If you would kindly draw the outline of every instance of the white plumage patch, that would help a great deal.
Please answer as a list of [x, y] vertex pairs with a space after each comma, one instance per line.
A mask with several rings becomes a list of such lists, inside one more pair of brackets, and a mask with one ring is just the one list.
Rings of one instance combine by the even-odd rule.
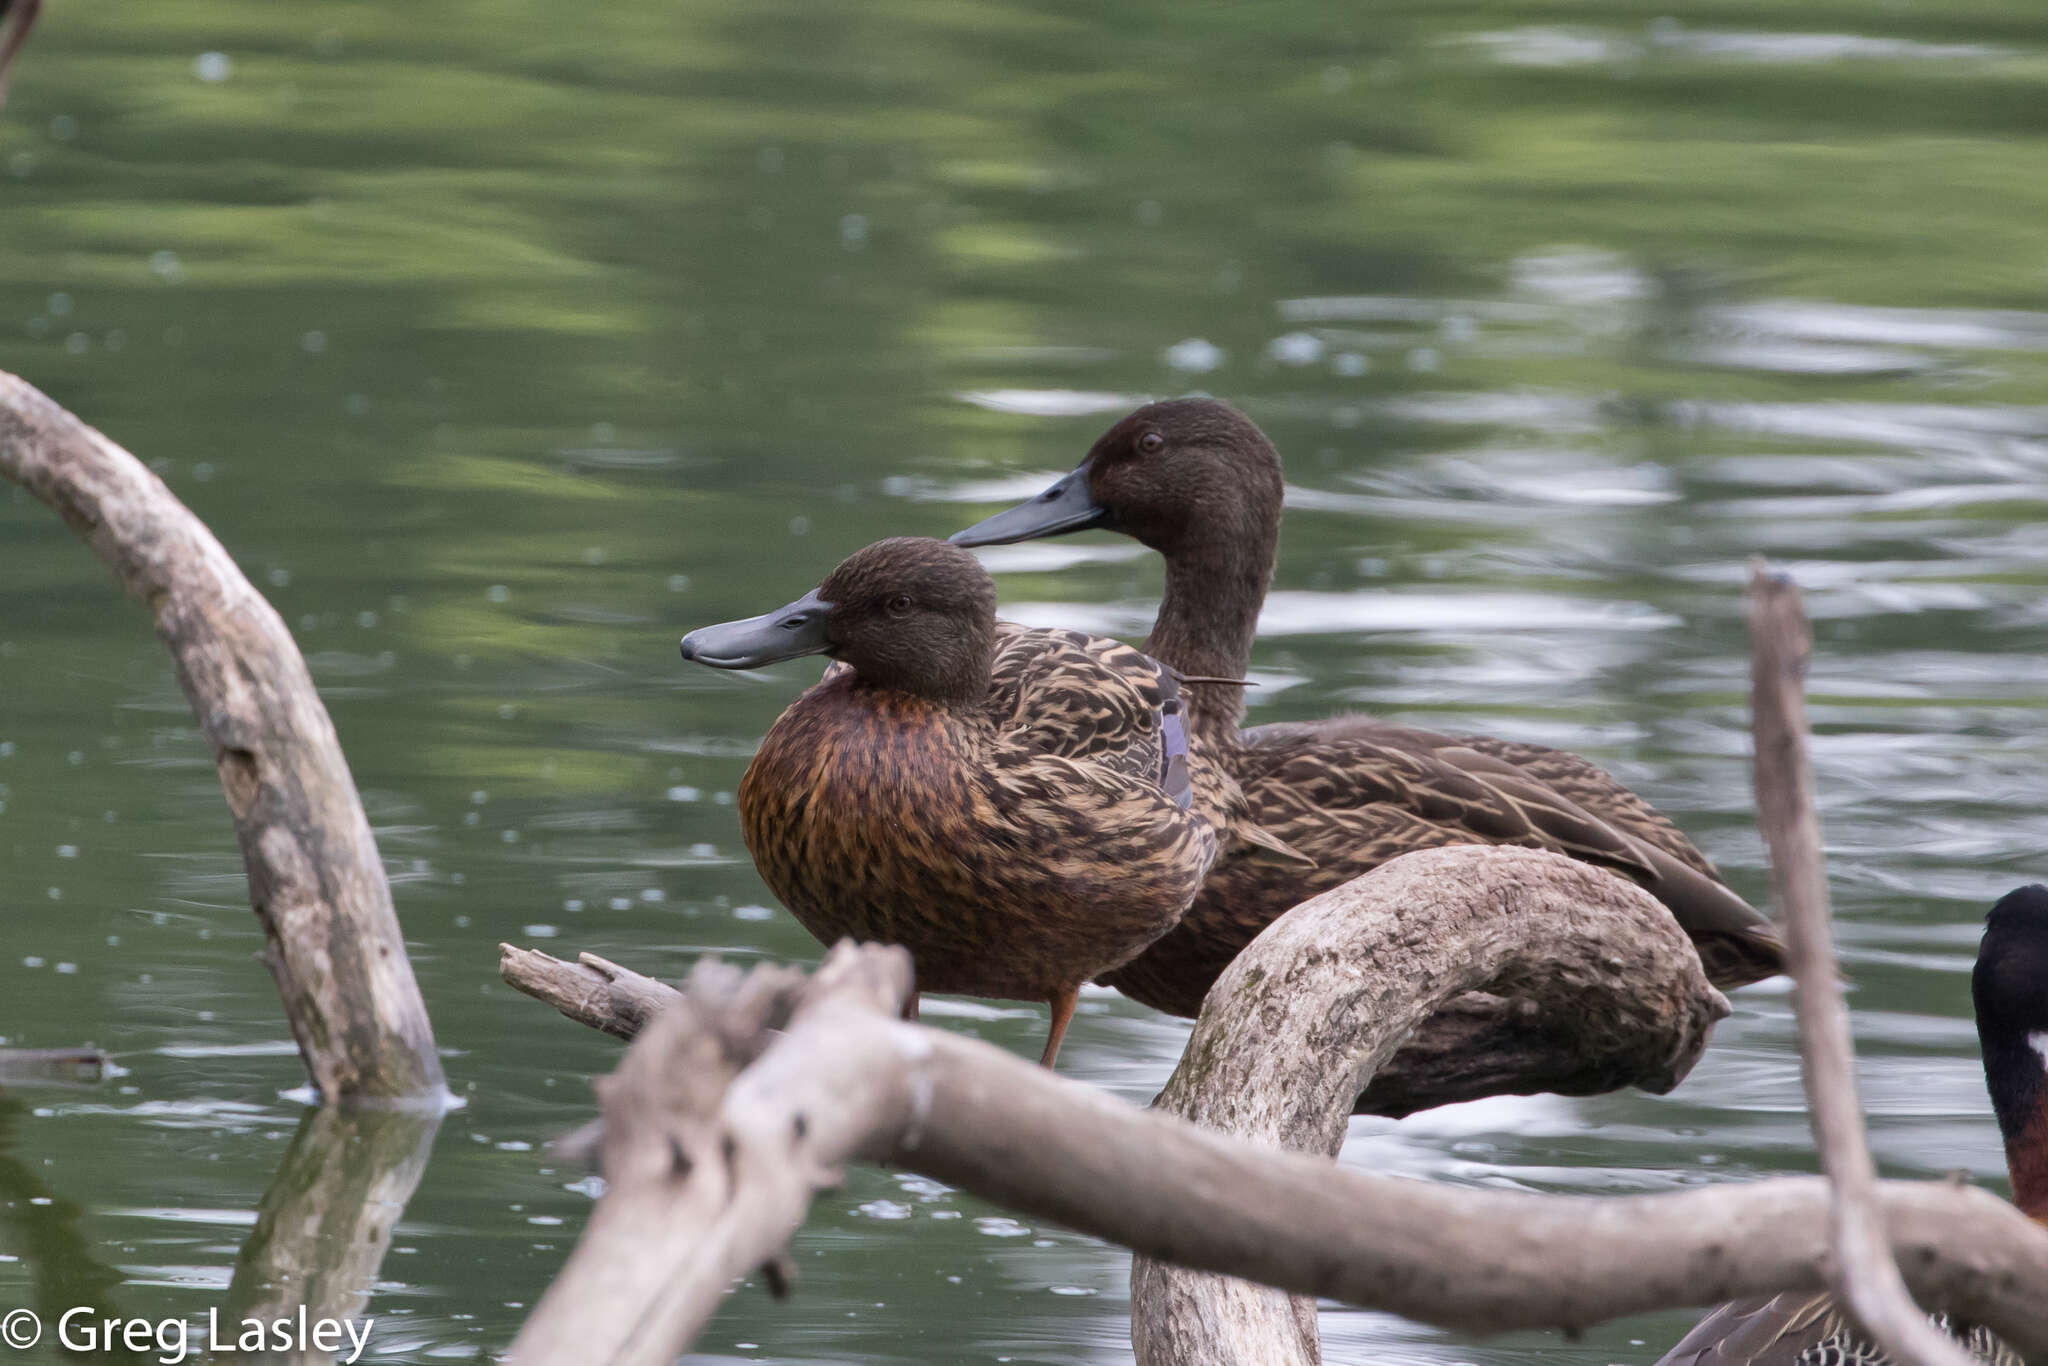
[[2044, 1069], [2048, 1069], [2048, 1031], [2034, 1031], [2027, 1036], [2028, 1045], [2043, 1059]]

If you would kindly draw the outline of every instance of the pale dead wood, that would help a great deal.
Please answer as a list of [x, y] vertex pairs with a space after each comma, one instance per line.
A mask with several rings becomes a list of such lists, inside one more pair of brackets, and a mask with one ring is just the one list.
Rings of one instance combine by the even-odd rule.
[[[690, 994], [637, 1040], [604, 1091], [606, 1192], [564, 1274], [523, 1329], [512, 1356], [525, 1366], [668, 1362], [685, 1347], [738, 1273], [777, 1261], [812, 1196], [850, 1161], [889, 1163], [1162, 1260], [1478, 1333], [1534, 1328], [1580, 1329], [1614, 1317], [1824, 1283], [1827, 1184], [1809, 1177], [1623, 1198], [1549, 1196], [1441, 1187], [1336, 1167], [1324, 1156], [1272, 1151], [1125, 1103], [983, 1043], [893, 1019], [905, 968], [897, 950], [835, 949], [830, 963], [841, 984], [791, 992], [787, 969], [757, 969], [767, 982]], [[1994, 1328], [2024, 1352], [2048, 1352], [2048, 1234], [1989, 1193], [1934, 1182], [1880, 1185], [1886, 1226], [1916, 1294]]]
[[[695, 1336], [735, 1277], [767, 1265], [772, 1285], [788, 1285], [783, 1248], [803, 1221], [815, 1190], [835, 1181], [838, 1159], [821, 1163], [817, 1151], [834, 1151], [843, 1134], [812, 1132], [805, 1108], [784, 1116], [771, 1104], [774, 1128], [754, 1128], [741, 1073], [805, 999], [850, 1002], [894, 1014], [911, 993], [911, 962], [904, 950], [839, 946], [812, 981], [795, 970], [765, 967], [747, 974], [711, 959], [699, 964], [688, 989], [643, 1032], [613, 1075], [598, 1082], [603, 1127], [599, 1147], [607, 1188], [569, 1261], [523, 1326], [510, 1352], [521, 1363], [632, 1363], [666, 1366]], [[866, 1073], [813, 1077], [827, 1092], [816, 1108], [841, 1115], [860, 1108], [834, 1089], [865, 1090]]]
[[92, 1046], [75, 1048], [41, 1049], [0, 1048], [0, 1083], [46, 1081], [73, 1083], [97, 1082], [103, 1079], [111, 1060], [103, 1050]]
[[[1446, 1003], [1372, 1072], [1353, 1109], [1358, 1113], [1398, 1117], [1443, 1105], [1503, 1094], [1597, 1094], [1644, 1081], [1616, 1067], [1614, 1057], [1582, 1052], [1568, 1002], [1550, 994], [1534, 1000], [1470, 992]], [[587, 952], [572, 964], [539, 952], [501, 943], [500, 975], [512, 987], [554, 1006], [568, 1018], [630, 1041], [656, 1013], [679, 998], [674, 987]]]
[[[1466, 992], [1483, 991], [1504, 1004], [1503, 1016], [1550, 1056], [1569, 1059], [1589, 1089], [1669, 1091], [1690, 1071], [1729, 1005], [1707, 980], [1695, 949], [1664, 907], [1634, 884], [1556, 853], [1473, 846], [1412, 853], [1294, 908], [1249, 944], [1212, 987], [1180, 1065], [1155, 1103], [1163, 1111], [1264, 1147], [1337, 1157], [1360, 1085], [1440, 1009]], [[1321, 1358], [1314, 1300], [1140, 1257], [1132, 1270], [1133, 1338], [1140, 1366], [1202, 1361], [1315, 1362]]]
[[428, 1016], [408, 960], [382, 863], [333, 726], [288, 629], [203, 524], [141, 462], [19, 378], [0, 372], [0, 471], [63, 516], [132, 595], [151, 606], [189, 702], [213, 750], [248, 874], [252, 903], [268, 939], [265, 955], [308, 1072], [324, 1097], [339, 1100], [438, 1102], [446, 1093]]
[[591, 953], [582, 953], [573, 965], [545, 954], [501, 942], [500, 978], [521, 992], [555, 1006], [567, 1018], [631, 1041], [649, 1021], [682, 997], [675, 988]]
[[1932, 1323], [1911, 1297], [1888, 1240], [1854, 1075], [1853, 1041], [1830, 931], [1827, 882], [1808, 751], [1804, 690], [1811, 640], [1798, 589], [1791, 579], [1755, 563], [1749, 587], [1755, 777], [1761, 827], [1771, 855], [1774, 888], [1794, 990], [1802, 1065], [1814, 1132], [1832, 1194], [1829, 1221], [1834, 1251], [1829, 1279], [1838, 1302], [1883, 1352], [1901, 1366], [1973, 1366], [1973, 1358]]
[[[1167, 1111], [1268, 1146], [1335, 1155], [1360, 1087], [1392, 1056], [1444, 1058], [1446, 1077], [1404, 1073], [1398, 1094], [1445, 1094], [1456, 1078], [1490, 1077], [1480, 1094], [1557, 1085], [1581, 1092], [1636, 1086], [1666, 1091], [1688, 1072], [1728, 1005], [1706, 981], [1694, 949], [1663, 907], [1635, 885], [1560, 856], [1529, 850], [1468, 847], [1409, 855], [1291, 911], [1252, 944], [1218, 983], [1161, 1103]], [[1140, 1260], [1133, 1273], [1134, 1331], [1141, 1361], [1314, 1360], [1317, 1339], [1313, 1302], [1267, 1288]], [[590, 954], [573, 964], [504, 944], [500, 975], [578, 1021], [627, 1038], [678, 994], [674, 989]], [[1435, 1049], [1418, 1055], [1408, 1040], [1426, 1020]], [[1453, 1001], [1475, 1015], [1439, 1015]]]

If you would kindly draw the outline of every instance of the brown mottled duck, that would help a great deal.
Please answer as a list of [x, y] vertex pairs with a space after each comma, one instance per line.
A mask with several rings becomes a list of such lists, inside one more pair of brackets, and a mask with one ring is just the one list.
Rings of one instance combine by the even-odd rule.
[[[1989, 911], [1972, 980], [1972, 994], [1987, 1086], [2003, 1141], [2016, 1206], [2029, 1217], [2048, 1225], [2048, 888], [2036, 884], [2009, 893]], [[1707, 1315], [1657, 1366], [1887, 1366], [1887, 1358], [1858, 1337], [1830, 1296], [1805, 1291], [1732, 1302]], [[1938, 1318], [1975, 1356], [1996, 1366], [2022, 1366], [2019, 1354], [1979, 1326]]]
[[[1663, 901], [1695, 942], [1712, 982], [1728, 988], [1782, 972], [1782, 946], [1768, 919], [1729, 889], [1703, 853], [1660, 813], [1591, 762], [1570, 753], [1491, 737], [1440, 734], [1355, 715], [1240, 730], [1243, 694], [1237, 689], [1202, 685], [1188, 689], [1189, 727], [1241, 784], [1257, 823], [1314, 861], [1312, 868], [1244, 859], [1220, 864], [1178, 927], [1105, 981], [1154, 1008], [1192, 1017], [1218, 974], [1263, 927], [1300, 901], [1411, 850], [1479, 842], [1550, 849], [1626, 875]], [[1284, 490], [1279, 455], [1256, 425], [1225, 403], [1197, 398], [1148, 404], [1117, 423], [1096, 442], [1078, 468], [1029, 501], [953, 536], [956, 545], [1003, 544], [1095, 528], [1121, 532], [1164, 554], [1166, 590], [1145, 651], [1186, 676], [1243, 678], [1275, 559]]]
[[763, 878], [800, 922], [825, 944], [842, 937], [901, 944], [913, 954], [916, 990], [1049, 1002], [1052, 1022], [1042, 1061], [1053, 1064], [1082, 983], [1119, 967], [1178, 922], [1218, 855], [1220, 774], [1206, 770], [1194, 791], [1175, 672], [1127, 645], [1074, 632], [1028, 629], [997, 621], [994, 582], [971, 554], [933, 539], [901, 538], [878, 542], [849, 557], [815, 590], [771, 614], [692, 631], [680, 644], [683, 657], [712, 667], [741, 670], [813, 653], [841, 662], [786, 709], [765, 737], [738, 791], [745, 840]]

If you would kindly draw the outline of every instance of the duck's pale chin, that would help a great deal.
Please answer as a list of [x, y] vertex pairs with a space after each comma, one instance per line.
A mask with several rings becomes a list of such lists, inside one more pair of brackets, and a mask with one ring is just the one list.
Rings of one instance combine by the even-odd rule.
[[829, 648], [825, 627], [831, 606], [814, 591], [772, 613], [697, 629], [684, 636], [679, 647], [683, 659], [719, 669], [739, 670], [756, 668], [798, 657], [826, 652]]
[[1029, 501], [995, 515], [948, 538], [952, 544], [969, 548], [1013, 543], [1074, 532], [1102, 525], [1107, 518], [1107, 511], [1093, 500], [1084, 468], [1071, 472]]

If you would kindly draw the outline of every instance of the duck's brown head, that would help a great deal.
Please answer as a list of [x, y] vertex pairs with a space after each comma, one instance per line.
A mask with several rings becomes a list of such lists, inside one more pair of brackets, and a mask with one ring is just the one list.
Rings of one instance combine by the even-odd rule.
[[1124, 533], [1171, 557], [1199, 555], [1212, 546], [1257, 546], [1270, 556], [1277, 528], [1283, 492], [1280, 459], [1273, 445], [1253, 422], [1228, 404], [1209, 398], [1183, 398], [1145, 405], [1118, 422], [1096, 441], [1078, 468], [1029, 501], [952, 536], [954, 544], [972, 546], [1013, 543], [1095, 527]]
[[985, 691], [994, 650], [996, 596], [992, 578], [970, 553], [937, 540], [905, 537], [876, 542], [846, 559], [813, 591], [773, 613], [692, 631], [680, 642], [683, 658], [719, 669], [749, 669], [807, 654], [824, 654], [847, 663], [864, 683], [947, 702], [971, 702]]
[[1987, 1083], [2005, 1145], [2017, 1205], [2034, 1218], [2048, 1220], [2048, 887], [2034, 884], [2009, 893], [1990, 911], [1973, 976], [1972, 991]]

